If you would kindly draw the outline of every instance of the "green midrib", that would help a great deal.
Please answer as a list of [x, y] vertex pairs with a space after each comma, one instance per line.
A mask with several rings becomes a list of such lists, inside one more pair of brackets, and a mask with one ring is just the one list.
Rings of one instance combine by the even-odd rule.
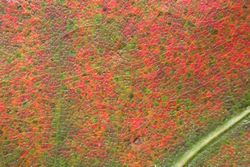
[[201, 150], [215, 139], [221, 135], [226, 131], [235, 125], [239, 122], [246, 117], [247, 117], [250, 112], [250, 107], [249, 107], [241, 113], [235, 116], [216, 129], [210, 133], [204, 138], [199, 141], [189, 150], [184, 153], [180, 158], [172, 167], [182, 167], [187, 164], [190, 160], [198, 154], [200, 150]]

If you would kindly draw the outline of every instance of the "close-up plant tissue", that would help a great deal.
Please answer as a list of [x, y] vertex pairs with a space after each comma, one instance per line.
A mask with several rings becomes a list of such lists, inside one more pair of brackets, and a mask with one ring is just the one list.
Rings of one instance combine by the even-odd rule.
[[0, 0], [0, 167], [250, 167], [250, 89], [250, 20], [248, 0]]

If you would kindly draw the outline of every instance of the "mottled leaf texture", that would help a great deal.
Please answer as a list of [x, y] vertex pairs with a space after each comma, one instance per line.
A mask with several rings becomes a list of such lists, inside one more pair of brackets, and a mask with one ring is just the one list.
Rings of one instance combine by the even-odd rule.
[[[124, 166], [133, 167], [170, 166], [181, 153], [205, 134], [236, 114], [249, 105], [250, 51], [249, 0], [0, 0], [0, 167], [120, 167]], [[249, 144], [245, 142], [250, 135], [243, 129], [240, 139], [232, 138], [225, 144], [209, 159], [203, 161], [201, 166], [249, 166]]]

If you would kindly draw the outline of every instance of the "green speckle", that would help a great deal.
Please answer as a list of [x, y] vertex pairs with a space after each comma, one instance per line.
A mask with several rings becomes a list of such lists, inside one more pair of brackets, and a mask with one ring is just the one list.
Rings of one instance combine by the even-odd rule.
[[10, 85], [9, 81], [5, 80], [7, 81], [2, 81], [2, 84], [5, 88], [5, 86], [9, 86]]
[[166, 56], [163, 54], [160, 55], [160, 60], [161, 62], [164, 61]]
[[189, 110], [194, 107], [194, 106], [193, 102], [189, 99], [186, 99], [184, 102], [186, 109]]
[[183, 120], [179, 119], [177, 122], [178, 125], [183, 125], [184, 121], [183, 123]]
[[154, 103], [155, 108], [156, 107], [159, 106], [159, 102], [155, 100]]
[[60, 62], [60, 54], [56, 53], [58, 54], [54, 54], [52, 58], [52, 61], [56, 62]]
[[64, 4], [65, 0], [56, 0], [56, 2], [60, 4]]
[[77, 29], [78, 28], [77, 21], [78, 20], [74, 19], [72, 20], [68, 20], [67, 23], [67, 28], [66, 26], [67, 30], [67, 31], [71, 31]]
[[182, 99], [177, 99], [176, 102], [177, 104], [181, 104], [182, 103]]
[[192, 72], [188, 72], [187, 75], [188, 78], [191, 78], [192, 76]]
[[82, 93], [82, 89], [79, 88], [75, 90], [78, 92], [76, 93], [81, 94]]
[[137, 47], [137, 40], [135, 39], [131, 40], [126, 46], [126, 50], [131, 51], [136, 49]]
[[37, 82], [35, 83], [35, 87], [39, 87], [41, 84], [40, 80], [39, 82]]
[[178, 84], [177, 88], [177, 92], [180, 93], [183, 87], [182, 84]]
[[184, 25], [184, 27], [192, 27], [192, 28], [196, 27], [195, 24], [194, 24], [190, 21], [186, 21]]
[[63, 157], [58, 155], [58, 156], [53, 157], [52, 160], [52, 164], [49, 166], [56, 167], [68, 167], [69, 165], [67, 163], [66, 159]]
[[16, 59], [17, 58], [21, 59], [25, 57], [24, 56], [22, 53], [17, 53], [16, 55]]
[[17, 8], [18, 10], [22, 10], [23, 9], [21, 5], [18, 5]]
[[97, 117], [93, 117], [92, 121], [93, 123], [97, 123], [98, 122], [98, 118]]
[[115, 83], [116, 82], [122, 81], [122, 77], [120, 76], [115, 76], [114, 79]]
[[21, 71], [25, 72], [29, 70], [28, 69], [27, 67], [21, 67]]
[[88, 59], [91, 61], [94, 61], [95, 57], [94, 59], [94, 56], [92, 56]]
[[80, 166], [81, 161], [80, 156], [81, 155], [75, 154], [73, 155], [72, 155], [69, 161], [70, 166], [75, 167]]
[[67, 74], [65, 73], [61, 73], [61, 75], [60, 75], [62, 80], [66, 79]]
[[22, 103], [23, 107], [26, 108], [31, 104], [30, 101], [26, 101]]
[[162, 43], [166, 42], [166, 37], [161, 37], [160, 40], [161, 44]]
[[79, 77], [78, 76], [74, 76], [73, 79], [73, 81], [78, 81], [79, 79]]
[[218, 34], [218, 30], [213, 28], [211, 28], [210, 31], [211, 34], [214, 35]]
[[69, 55], [74, 57], [75, 55], [76, 57], [76, 51], [72, 50], [70, 50], [69, 53]]
[[131, 72], [127, 70], [125, 73], [126, 76], [130, 76], [131, 74]]
[[152, 91], [148, 88], [144, 88], [143, 92], [147, 95], [152, 93]]
[[188, 12], [188, 9], [186, 7], [184, 10], [184, 11], [185, 16]]
[[98, 47], [97, 50], [97, 54], [101, 55], [104, 54], [105, 50], [106, 49]]
[[115, 122], [116, 118], [115, 120], [115, 115], [110, 115], [110, 120], [113, 122]]
[[216, 58], [213, 56], [211, 56], [209, 62], [209, 66], [212, 67], [215, 65], [216, 65]]
[[43, 0], [41, 4], [44, 9], [46, 8], [48, 4], [46, 4], [48, 3], [44, 1]]
[[177, 111], [173, 110], [169, 112], [170, 114], [170, 116], [175, 117], [177, 113]]
[[13, 56], [9, 57], [7, 60], [8, 63], [11, 63], [16, 59], [24, 60], [24, 55], [21, 53], [19, 52], [17, 53]]
[[96, 16], [95, 14], [94, 20], [96, 24], [100, 24], [101, 23], [103, 19], [103, 15], [101, 14], [97, 14]]
[[61, 89], [63, 91], [61, 92], [66, 92], [68, 89], [66, 85], [62, 85]]
[[206, 122], [206, 117], [204, 116], [202, 116], [198, 119], [202, 122]]
[[168, 100], [168, 96], [164, 95], [162, 98], [162, 102], [163, 100], [164, 102]]
[[[18, 161], [18, 159], [21, 155], [23, 151], [19, 149], [15, 149], [17, 150], [14, 150], [10, 153], [12, 154], [6, 154], [6, 156], [4, 156], [4, 160], [5, 162], [3, 163], [8, 164], [15, 162], [13, 161]], [[2, 157], [1, 158], [2, 160]]]
[[132, 93], [130, 93], [129, 96], [130, 99], [133, 99], [134, 98], [134, 94]]

